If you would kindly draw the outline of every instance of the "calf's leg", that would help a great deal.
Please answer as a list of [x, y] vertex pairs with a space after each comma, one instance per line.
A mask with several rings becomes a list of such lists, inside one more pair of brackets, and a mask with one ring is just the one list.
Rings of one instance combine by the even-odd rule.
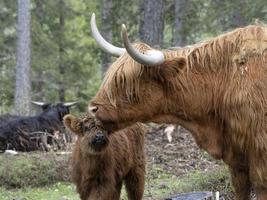
[[144, 190], [145, 180], [145, 166], [140, 166], [131, 170], [128, 174], [125, 179], [125, 184], [128, 197], [129, 200], [142, 200]]
[[116, 187], [116, 191], [115, 191], [112, 199], [116, 200], [120, 200], [121, 189], [122, 187], [122, 182], [121, 182], [117, 184]]
[[86, 200], [108, 200], [115, 199], [113, 200], [119, 200], [119, 197], [118, 198], [118, 199], [115, 198], [113, 198], [117, 196], [116, 193], [115, 185], [111, 182], [107, 182], [100, 184], [95, 187], [94, 187], [91, 189], [89, 194]]

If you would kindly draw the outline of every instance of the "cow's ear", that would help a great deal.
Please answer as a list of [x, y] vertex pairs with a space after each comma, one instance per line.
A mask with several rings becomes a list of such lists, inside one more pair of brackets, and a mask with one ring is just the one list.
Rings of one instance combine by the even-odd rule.
[[166, 60], [162, 65], [161, 63], [161, 67], [168, 69], [176, 69], [180, 71], [181, 70], [185, 69], [185, 68], [187, 64], [186, 58], [184, 57], [178, 57], [170, 60]]
[[184, 70], [185, 69], [187, 65], [187, 61], [185, 57], [179, 57], [177, 58], [176, 58], [173, 60], [173, 64], [181, 70]]
[[160, 73], [164, 80], [171, 80], [171, 78], [176, 78], [176, 76], [180, 74], [180, 73], [186, 69], [186, 67], [187, 63], [186, 58], [182, 57], [178, 57], [173, 59], [164, 61], [165, 62], [160, 65]]
[[64, 116], [63, 121], [64, 119], [64, 123], [66, 127], [67, 128], [72, 132], [78, 135], [83, 135], [83, 124], [82, 120], [72, 115], [68, 114], [69, 115]]

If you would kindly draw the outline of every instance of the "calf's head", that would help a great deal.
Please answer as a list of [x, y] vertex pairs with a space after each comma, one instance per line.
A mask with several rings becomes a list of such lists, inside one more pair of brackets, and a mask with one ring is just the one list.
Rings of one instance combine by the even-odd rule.
[[89, 116], [87, 116], [82, 119], [76, 117], [72, 115], [66, 115], [64, 118], [64, 123], [67, 128], [72, 132], [78, 136], [78, 144], [82, 152], [86, 155], [94, 155], [104, 153], [109, 143], [109, 139], [108, 132], [104, 130], [96, 124], [95, 119]]

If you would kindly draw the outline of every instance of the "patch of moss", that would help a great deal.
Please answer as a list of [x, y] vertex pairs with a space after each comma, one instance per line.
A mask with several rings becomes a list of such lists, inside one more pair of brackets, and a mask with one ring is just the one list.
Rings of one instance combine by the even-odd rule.
[[0, 188], [0, 200], [22, 199], [29, 200], [79, 200], [78, 194], [76, 193], [74, 185], [73, 185], [69, 183], [65, 183], [59, 182], [59, 183], [45, 187], [37, 188], [26, 187], [22, 189], [16, 189], [8, 190], [4, 188]]
[[52, 153], [20, 153], [19, 155], [13, 156], [2, 154], [0, 156], [0, 181], [3, 186], [7, 188], [19, 188], [32, 186], [33, 187], [43, 186], [55, 183], [61, 181], [68, 181], [69, 177], [68, 156], [64, 155], [57, 156], [56, 154]]

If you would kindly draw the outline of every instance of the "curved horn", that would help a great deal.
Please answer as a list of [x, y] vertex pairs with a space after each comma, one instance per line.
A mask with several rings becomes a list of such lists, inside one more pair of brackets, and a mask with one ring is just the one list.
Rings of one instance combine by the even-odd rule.
[[43, 102], [33, 101], [31, 101], [31, 103], [36, 105], [39, 106], [43, 106], [47, 104], [48, 103]]
[[145, 54], [141, 53], [132, 46], [128, 38], [127, 30], [125, 25], [123, 23], [122, 28], [121, 34], [123, 41], [124, 45], [128, 53], [133, 59], [139, 63], [150, 66], [158, 65], [163, 63], [165, 59], [164, 56], [164, 55], [161, 51], [153, 50], [148, 50]]
[[70, 107], [77, 104], [79, 102], [77, 101], [73, 102], [69, 102], [63, 103], [64, 106], [69, 107]]
[[125, 49], [124, 48], [120, 48], [113, 45], [109, 43], [103, 38], [98, 30], [97, 25], [96, 27], [95, 14], [94, 12], [91, 17], [91, 27], [92, 35], [98, 44], [102, 49], [103, 50], [108, 53], [113, 55], [114, 56], [121, 56], [125, 51]]

